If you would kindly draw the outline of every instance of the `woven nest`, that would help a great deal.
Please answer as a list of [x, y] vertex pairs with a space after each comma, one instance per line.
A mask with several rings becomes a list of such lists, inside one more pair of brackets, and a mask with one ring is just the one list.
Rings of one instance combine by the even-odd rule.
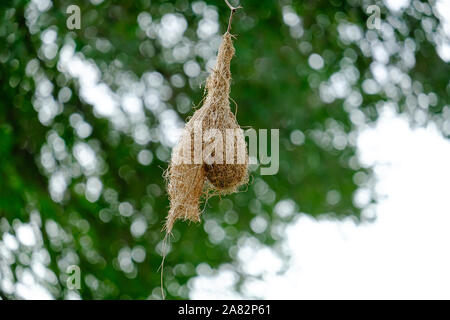
[[[229, 99], [231, 75], [230, 68], [230, 62], [235, 52], [230, 33], [226, 31], [219, 49], [216, 66], [209, 76], [206, 82], [206, 95], [202, 107], [196, 111], [186, 125], [180, 140], [173, 150], [170, 164], [166, 175], [168, 192], [170, 200], [170, 207], [165, 226], [166, 231], [170, 233], [174, 223], [177, 219], [199, 221], [201, 212], [200, 207], [201, 197], [217, 194], [226, 194], [236, 192], [239, 186], [248, 183], [248, 155], [243, 132], [237, 122], [235, 115], [231, 112]], [[214, 138], [221, 135], [221, 139]]]

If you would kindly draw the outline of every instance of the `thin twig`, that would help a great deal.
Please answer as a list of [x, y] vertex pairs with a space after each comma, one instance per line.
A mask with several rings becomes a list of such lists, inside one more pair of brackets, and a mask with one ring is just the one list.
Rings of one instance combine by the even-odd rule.
[[231, 28], [231, 24], [233, 16], [233, 14], [238, 10], [236, 9], [244, 8], [241, 6], [233, 7], [229, 2], [228, 0], [224, 0], [231, 11], [228, 24], [227, 32], [229, 33], [229, 32]]
[[167, 243], [170, 239], [168, 238], [169, 234], [170, 233], [166, 233], [162, 245], [162, 252], [163, 256], [161, 266], [160, 264], [161, 274], [161, 290], [162, 300], [165, 300], [164, 285], [163, 283], [164, 275], [163, 276], [165, 258], [166, 258]]

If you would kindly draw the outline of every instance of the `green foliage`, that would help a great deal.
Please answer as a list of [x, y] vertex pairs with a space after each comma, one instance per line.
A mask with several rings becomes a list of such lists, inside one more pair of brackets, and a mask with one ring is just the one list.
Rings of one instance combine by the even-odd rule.
[[[74, 1], [53, 1], [50, 8], [41, 8], [34, 2], [15, 0], [0, 6], [0, 87], [0, 237], [0, 291], [5, 299], [20, 297], [14, 287], [29, 273], [56, 298], [68, 298], [66, 269], [70, 265], [79, 265], [83, 284], [78, 292], [82, 299], [159, 298], [162, 228], [168, 208], [163, 172], [166, 168], [171, 146], [164, 137], [163, 129], [171, 119], [185, 120], [202, 98], [202, 84], [207, 75], [206, 65], [216, 52], [218, 36], [226, 29], [229, 9], [219, 1], [200, 2], [139, 0], [135, 1], [78, 1], [81, 11], [81, 29], [70, 31], [66, 26], [66, 9]], [[370, 179], [354, 179], [356, 172], [370, 172], [358, 164], [355, 148], [355, 131], [366, 123], [376, 119], [384, 102], [394, 102], [398, 111], [410, 114], [413, 122], [435, 121], [446, 136], [443, 113], [448, 119], [449, 67], [437, 54], [434, 41], [424, 29], [423, 19], [429, 19], [438, 33], [439, 19], [411, 7], [398, 17], [379, 3], [385, 24], [404, 24], [404, 28], [392, 28], [392, 40], [379, 30], [367, 30], [365, 9], [370, 1], [242, 1], [244, 8], [235, 14], [232, 31], [237, 36], [235, 40], [236, 56], [232, 62], [232, 98], [239, 104], [237, 118], [243, 127], [280, 129], [280, 171], [274, 176], [260, 176], [259, 170], [253, 171], [250, 186], [240, 194], [208, 200], [201, 224], [177, 223], [173, 232], [172, 249], [166, 260], [166, 286], [169, 298], [188, 298], [188, 280], [197, 275], [195, 266], [205, 262], [214, 267], [235, 260], [239, 238], [254, 237], [264, 244], [272, 245], [283, 237], [274, 226], [283, 226], [296, 216], [285, 218], [273, 212], [276, 202], [291, 198], [296, 204], [296, 211], [312, 215], [326, 214], [337, 218], [351, 216], [360, 219], [360, 205], [355, 206], [353, 196], [358, 187], [371, 188]], [[388, 65], [397, 67], [410, 81], [411, 86], [395, 83], [396, 93], [385, 89], [370, 93], [363, 89], [364, 80], [372, 78], [373, 48], [377, 43], [367, 41], [372, 37], [385, 44], [410, 49], [415, 61], [410, 66], [399, 51], [391, 53]], [[339, 72], [357, 73], [347, 95], [324, 101], [319, 88]], [[186, 22], [187, 29], [175, 44], [166, 45], [156, 26], [172, 13]], [[81, 76], [62, 62], [64, 54], [72, 50], [77, 59], [99, 71], [99, 78], [83, 85]], [[117, 101], [118, 117], [103, 113], [110, 101], [92, 102], [86, 90], [100, 83], [109, 88], [111, 100]], [[211, 20], [218, 13], [220, 29], [209, 38], [200, 39], [198, 29], [205, 21], [204, 8], [209, 8]], [[19, 231], [25, 224], [33, 227], [36, 242], [28, 245], [21, 240], [15, 249], [11, 237], [21, 239]], [[357, 41], [344, 41], [339, 30], [346, 24], [354, 25], [363, 37]], [[137, 116], [128, 110], [122, 98], [128, 94], [137, 96], [143, 108]], [[423, 92], [433, 98], [428, 107], [421, 109], [408, 101]], [[252, 230], [249, 222], [257, 216], [267, 220], [268, 226], [261, 234]], [[82, 164], [78, 154], [91, 149], [96, 159], [94, 168]], [[185, 75], [186, 61], [195, 61], [203, 70], [197, 77]], [[315, 71], [307, 60], [313, 52], [324, 59], [324, 67]], [[300, 23], [282, 21], [290, 9], [301, 17]], [[162, 84], [156, 86], [148, 80], [149, 71], [162, 76]], [[294, 144], [291, 135], [297, 129], [306, 137], [303, 143]], [[90, 194], [89, 188], [97, 188], [101, 182], [101, 196]], [[150, 92], [159, 96], [158, 105], [152, 104]], [[205, 221], [215, 222], [212, 229], [205, 228]], [[141, 159], [149, 156], [153, 159], [149, 165]], [[223, 238], [214, 237], [217, 232], [225, 234]], [[35, 265], [44, 265], [44, 272]]]

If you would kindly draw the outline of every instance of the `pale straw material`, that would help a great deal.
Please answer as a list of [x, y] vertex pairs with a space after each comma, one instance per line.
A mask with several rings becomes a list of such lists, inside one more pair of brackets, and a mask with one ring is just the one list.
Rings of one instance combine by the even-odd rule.
[[[166, 232], [170, 233], [174, 223], [177, 219], [200, 221], [200, 200], [203, 195], [222, 194], [236, 192], [238, 187], [248, 182], [248, 155], [243, 133], [238, 124], [235, 115], [231, 112], [229, 99], [231, 75], [230, 68], [230, 62], [235, 52], [230, 33], [226, 32], [223, 36], [223, 40], [219, 49], [216, 66], [209, 76], [206, 82], [206, 89], [207, 93], [202, 107], [196, 111], [185, 127], [181, 139], [173, 150], [171, 161], [166, 175], [168, 192], [170, 200], [170, 207], [165, 226]], [[212, 132], [216, 134], [220, 133], [222, 138], [221, 149], [217, 147], [218, 140], [205, 137], [199, 139], [195, 132]], [[199, 149], [203, 150], [203, 154], [198, 154]], [[234, 132], [234, 136], [229, 134]]]

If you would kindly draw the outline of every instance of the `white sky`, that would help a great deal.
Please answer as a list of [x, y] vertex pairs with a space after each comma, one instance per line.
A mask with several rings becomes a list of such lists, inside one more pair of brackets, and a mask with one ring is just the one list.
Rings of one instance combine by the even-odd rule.
[[[376, 188], [378, 194], [386, 196], [376, 206], [377, 218], [375, 222], [357, 226], [349, 219], [343, 221], [329, 220], [317, 220], [302, 214], [287, 229], [285, 245], [292, 257], [286, 274], [277, 275], [279, 261], [264, 248], [265, 253], [249, 256], [251, 264], [260, 266], [259, 273], [263, 276], [262, 280], [249, 281], [244, 287], [245, 296], [268, 299], [365, 298], [450, 298], [450, 204], [449, 197], [450, 175], [450, 142], [446, 140], [432, 127], [412, 130], [405, 119], [386, 109], [374, 128], [365, 130], [361, 133], [358, 143], [361, 161], [367, 164], [375, 164]], [[239, 298], [230, 287], [236, 279], [232, 271], [224, 269], [215, 277], [199, 277], [192, 282], [194, 289], [190, 296], [194, 299]]]

